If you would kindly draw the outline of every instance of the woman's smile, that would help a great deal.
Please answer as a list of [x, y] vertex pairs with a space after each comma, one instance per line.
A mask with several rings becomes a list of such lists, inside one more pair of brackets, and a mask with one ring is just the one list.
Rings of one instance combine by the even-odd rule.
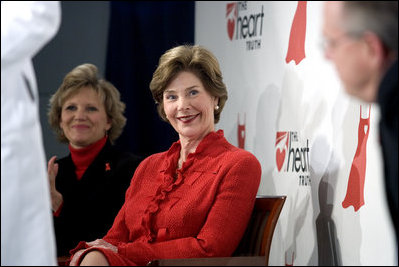
[[189, 115], [177, 117], [178, 120], [186, 124], [190, 123], [196, 119], [199, 115], [199, 113], [195, 115]]
[[79, 130], [82, 129], [87, 129], [90, 127], [88, 125], [80, 124], [72, 126], [72, 128], [79, 129]]

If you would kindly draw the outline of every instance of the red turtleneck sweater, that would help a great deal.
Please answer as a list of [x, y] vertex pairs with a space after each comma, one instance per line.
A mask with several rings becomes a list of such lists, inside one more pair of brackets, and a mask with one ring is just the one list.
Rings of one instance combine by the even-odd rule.
[[74, 148], [69, 144], [69, 148], [71, 155], [72, 160], [76, 168], [75, 171], [78, 180], [80, 180], [88, 167], [93, 161], [97, 156], [104, 146], [107, 140], [107, 136], [106, 136], [94, 143], [86, 147], [78, 149]]

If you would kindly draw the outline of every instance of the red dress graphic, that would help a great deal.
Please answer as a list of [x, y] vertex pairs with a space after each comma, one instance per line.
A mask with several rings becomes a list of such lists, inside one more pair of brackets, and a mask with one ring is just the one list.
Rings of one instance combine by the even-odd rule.
[[244, 113], [244, 124], [240, 124], [239, 114], [238, 114], [237, 118], [238, 130], [237, 128], [238, 140], [238, 147], [244, 149], [245, 149], [245, 138], [246, 134], [245, 125], [246, 116]]
[[370, 113], [371, 107], [369, 107], [369, 111], [368, 118], [363, 119], [361, 116], [362, 112], [362, 106], [360, 106], [360, 117], [358, 131], [358, 144], [357, 148], [352, 164], [349, 176], [347, 190], [345, 198], [342, 204], [343, 208], [347, 208], [352, 205], [354, 208], [355, 212], [359, 210], [360, 207], [364, 205], [364, 187], [366, 167], [366, 150], [368, 137], [370, 129]]
[[298, 1], [297, 9], [296, 10], [292, 24], [291, 29], [288, 49], [286, 57], [286, 61], [287, 65], [291, 60], [294, 60], [297, 66], [305, 57], [305, 47], [306, 25], [306, 11], [307, 1]]

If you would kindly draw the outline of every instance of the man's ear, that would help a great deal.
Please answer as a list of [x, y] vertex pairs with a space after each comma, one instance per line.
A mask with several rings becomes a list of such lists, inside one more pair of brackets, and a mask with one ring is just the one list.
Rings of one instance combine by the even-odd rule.
[[385, 63], [387, 57], [387, 53], [384, 45], [381, 40], [375, 33], [371, 32], [365, 32], [363, 37], [367, 45], [370, 62], [373, 67], [379, 69], [384, 66], [384, 61]]

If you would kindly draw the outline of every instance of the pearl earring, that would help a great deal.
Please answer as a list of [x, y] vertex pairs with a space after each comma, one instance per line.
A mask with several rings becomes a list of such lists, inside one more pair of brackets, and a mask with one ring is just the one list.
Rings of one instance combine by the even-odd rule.
[[219, 108], [218, 104], [216, 107], [215, 105], [215, 110], [218, 110]]

